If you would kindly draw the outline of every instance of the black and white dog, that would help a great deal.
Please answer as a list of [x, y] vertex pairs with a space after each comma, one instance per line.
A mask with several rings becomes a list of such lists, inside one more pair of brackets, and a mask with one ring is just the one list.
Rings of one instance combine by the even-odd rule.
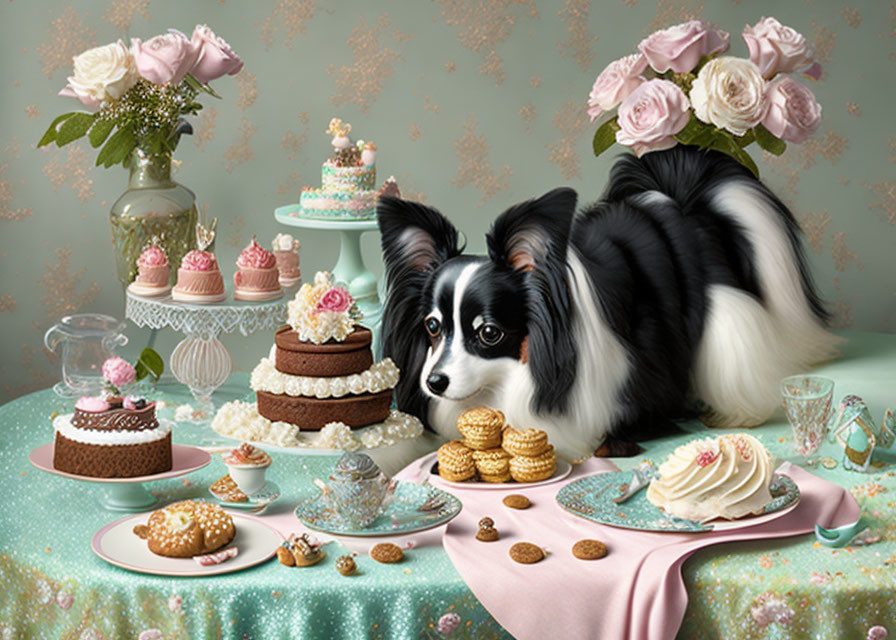
[[402, 372], [396, 403], [446, 438], [457, 438], [456, 418], [465, 409], [485, 405], [503, 410], [510, 425], [545, 429], [559, 454], [571, 459], [587, 456], [609, 438], [629, 442], [668, 431], [673, 420], [698, 406], [705, 422], [717, 426], [753, 426], [766, 420], [778, 404], [778, 380], [834, 355], [838, 338], [825, 330], [826, 314], [814, 289], [802, 255], [798, 225], [784, 204], [737, 162], [722, 153], [682, 147], [618, 160], [603, 198], [576, 215], [576, 192], [565, 187], [512, 207], [497, 218], [487, 236], [488, 256], [463, 255], [454, 226], [434, 208], [394, 198], [382, 198], [377, 209], [389, 290], [383, 321], [384, 354], [392, 357]]

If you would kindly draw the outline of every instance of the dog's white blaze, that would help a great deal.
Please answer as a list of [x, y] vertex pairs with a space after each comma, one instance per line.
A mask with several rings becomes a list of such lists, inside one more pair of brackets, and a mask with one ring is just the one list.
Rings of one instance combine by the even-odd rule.
[[629, 375], [630, 367], [626, 350], [609, 327], [597, 303], [591, 281], [574, 250], [570, 248], [568, 252], [569, 283], [573, 302], [572, 319], [578, 353], [575, 381], [570, 393], [567, 411], [561, 415], [537, 415], [532, 412], [531, 403], [535, 385], [527, 365], [515, 360], [498, 406], [506, 415], [509, 424], [519, 428], [535, 427], [546, 431], [558, 454], [568, 459], [578, 459], [590, 456], [603, 441], [619, 409], [617, 402], [619, 394]]

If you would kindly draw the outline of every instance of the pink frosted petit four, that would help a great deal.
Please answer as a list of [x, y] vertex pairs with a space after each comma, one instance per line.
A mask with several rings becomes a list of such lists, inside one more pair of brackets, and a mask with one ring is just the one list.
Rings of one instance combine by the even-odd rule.
[[219, 302], [226, 298], [224, 287], [223, 278], [213, 253], [201, 250], [193, 250], [185, 255], [178, 270], [177, 282], [172, 291], [172, 296], [175, 300], [200, 304]]
[[279, 272], [275, 255], [258, 244], [254, 236], [252, 241], [240, 254], [236, 262], [238, 270], [234, 275], [234, 298], [238, 300], [255, 301], [275, 299], [282, 297], [282, 291], [279, 281]]
[[165, 295], [171, 290], [170, 280], [170, 265], [164, 250], [156, 245], [152, 245], [143, 250], [137, 261], [138, 274], [135, 280], [128, 286], [128, 290], [133, 294], [146, 297], [155, 297]]

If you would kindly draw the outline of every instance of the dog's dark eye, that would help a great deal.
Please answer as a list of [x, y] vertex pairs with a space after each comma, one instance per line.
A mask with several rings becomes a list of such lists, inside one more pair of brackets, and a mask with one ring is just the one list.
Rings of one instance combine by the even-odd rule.
[[430, 317], [424, 320], [425, 327], [430, 336], [434, 337], [438, 336], [441, 330], [441, 325], [438, 319], [434, 317]]
[[488, 346], [493, 346], [499, 343], [504, 338], [504, 333], [500, 328], [493, 324], [484, 324], [479, 331], [479, 338], [482, 343]]

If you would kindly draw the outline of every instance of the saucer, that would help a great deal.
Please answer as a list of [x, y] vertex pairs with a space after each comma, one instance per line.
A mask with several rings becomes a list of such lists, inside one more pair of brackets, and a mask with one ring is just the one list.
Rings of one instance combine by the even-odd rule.
[[432, 528], [447, 523], [460, 513], [462, 506], [460, 501], [452, 495], [437, 488], [408, 482], [400, 482], [391, 501], [377, 519], [366, 528], [357, 528], [346, 521], [319, 496], [304, 502], [296, 508], [296, 517], [308, 528], [335, 535], [356, 536], [380, 536], [406, 534]]
[[209, 488], [209, 492], [213, 498], [215, 502], [228, 508], [254, 511], [267, 506], [279, 498], [281, 494], [279, 486], [275, 483], [271, 481], [267, 481], [265, 485], [257, 492], [248, 496], [246, 501], [240, 502], [230, 501], [221, 497]]

